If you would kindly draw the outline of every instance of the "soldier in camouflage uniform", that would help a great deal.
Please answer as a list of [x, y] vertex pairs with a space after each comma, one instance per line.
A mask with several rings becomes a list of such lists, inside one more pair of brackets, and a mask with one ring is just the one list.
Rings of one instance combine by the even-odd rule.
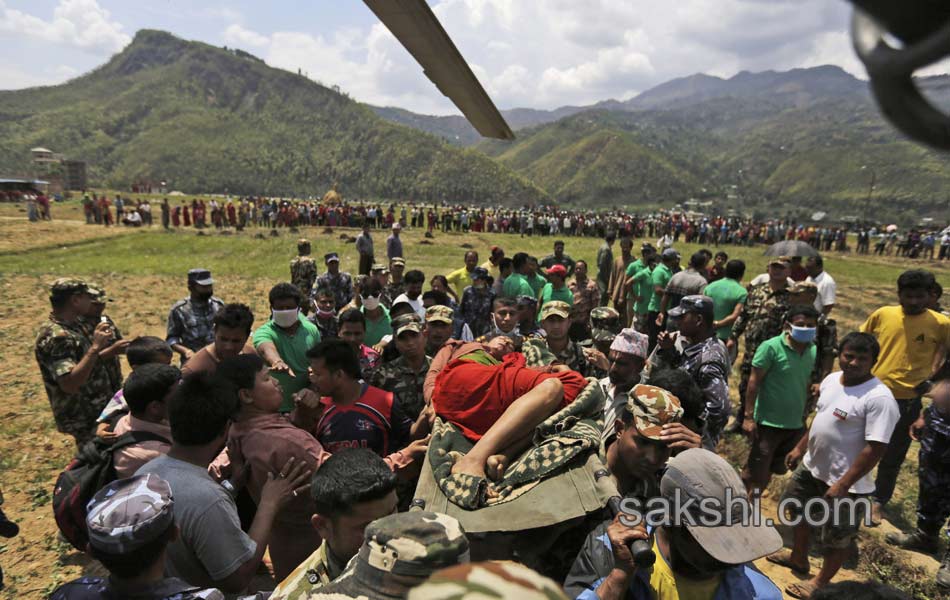
[[327, 272], [318, 277], [315, 284], [317, 288], [326, 288], [333, 291], [335, 299], [335, 310], [340, 311], [354, 299], [354, 281], [350, 274], [340, 270], [340, 258], [336, 252], [326, 253], [324, 258]]
[[606, 357], [597, 351], [596, 355], [601, 364], [593, 364], [587, 354], [596, 352], [592, 349], [586, 349], [578, 342], [569, 338], [569, 330], [571, 325], [570, 316], [571, 307], [564, 301], [548, 301], [540, 310], [541, 324], [547, 335], [543, 340], [538, 340], [533, 343], [543, 343], [554, 355], [558, 362], [566, 365], [586, 377], [594, 377], [599, 379], [605, 377], [608, 366]]
[[108, 570], [113, 561], [120, 561], [125, 565], [138, 563], [138, 574], [126, 573], [129, 567], [125, 566], [121, 572], [110, 568], [110, 578], [84, 577], [60, 586], [51, 595], [51, 600], [111, 600], [119, 598], [132, 598], [153, 600], [224, 600], [223, 592], [214, 588], [201, 589], [176, 578], [163, 578], [159, 569], [157, 577], [147, 574], [156, 565], [164, 563], [166, 544], [172, 541], [172, 533], [175, 529], [172, 492], [167, 482], [152, 473], [112, 482], [96, 493], [90, 505], [86, 521], [91, 552]]
[[90, 338], [79, 318], [92, 313], [92, 300], [85, 281], [75, 278], [59, 278], [50, 286], [50, 301], [53, 309], [46, 323], [41, 326], [35, 345], [35, 355], [58, 430], [73, 436], [79, 448], [93, 437], [96, 425], [96, 419], [115, 391], [104, 369], [95, 369], [102, 353], [112, 345], [113, 335], [108, 323], [98, 323]]
[[405, 259], [401, 257], [393, 257], [390, 261], [388, 282], [385, 286], [384, 291], [389, 298], [394, 299], [398, 297], [406, 292], [406, 286], [402, 276], [405, 269]]
[[213, 295], [213, 279], [210, 271], [203, 269], [191, 269], [188, 273], [188, 283], [189, 297], [178, 301], [172, 307], [168, 317], [166, 342], [182, 357], [182, 364], [196, 352], [214, 341], [213, 320], [215, 315], [224, 305], [223, 301]]
[[[918, 438], [920, 443], [918, 473], [919, 483], [916, 530], [908, 534], [888, 533], [886, 539], [889, 543], [907, 549], [934, 554], [939, 548], [939, 530], [945, 526], [950, 515], [950, 379], [937, 382], [931, 393], [934, 402], [925, 409], [920, 417], [914, 424], [914, 437]], [[950, 588], [950, 547], [944, 553], [941, 566], [936, 576], [937, 584], [944, 588]], [[946, 533], [950, 537], [950, 527]]]
[[612, 307], [601, 306], [593, 309], [590, 314], [590, 321], [591, 339], [582, 341], [581, 345], [585, 347], [592, 347], [599, 351], [606, 356], [609, 354], [611, 344], [616, 336], [622, 328], [620, 321], [620, 313]]
[[311, 245], [309, 240], [305, 239], [300, 239], [297, 243], [298, 256], [292, 259], [290, 263], [290, 281], [296, 286], [308, 297], [309, 297], [317, 277], [317, 266], [315, 260], [310, 256], [311, 250]]
[[423, 583], [433, 573], [446, 567], [469, 562], [469, 543], [459, 522], [450, 516], [426, 511], [414, 511], [405, 513], [398, 513], [376, 520], [366, 527], [363, 545], [339, 578], [309, 596], [308, 600], [340, 600], [358, 598], [404, 598], [410, 589]]
[[745, 340], [743, 359], [740, 367], [739, 406], [734, 420], [724, 431], [728, 433], [740, 432], [745, 411], [744, 401], [752, 366], [752, 360], [759, 345], [766, 340], [776, 336], [782, 332], [786, 313], [789, 307], [788, 275], [791, 261], [788, 257], [775, 257], [769, 262], [768, 269], [770, 280], [750, 287], [747, 299], [739, 316], [734, 325], [727, 348], [737, 345], [740, 337], [744, 334]]
[[458, 565], [435, 572], [425, 583], [412, 589], [409, 593], [408, 600], [505, 600], [509, 599], [526, 600], [568, 600], [561, 588], [555, 581], [543, 576], [526, 566], [512, 561], [488, 561]]
[[393, 393], [396, 398], [411, 419], [416, 420], [424, 408], [423, 385], [431, 363], [431, 358], [425, 354], [424, 324], [417, 314], [411, 313], [399, 316], [392, 323], [394, 341], [400, 354], [396, 359], [383, 363], [374, 371], [369, 380], [370, 385]]
[[389, 275], [388, 271], [385, 265], [381, 263], [374, 263], [371, 268], [370, 276], [380, 284], [380, 297], [379, 295], [380, 304], [384, 306], [387, 310], [391, 308], [393, 302], [394, 296], [390, 296], [387, 292], [387, 288]]
[[488, 270], [480, 266], [474, 268], [471, 273], [472, 285], [465, 287], [460, 299], [459, 314], [462, 321], [468, 325], [474, 337], [480, 337], [492, 329], [492, 305], [495, 295], [490, 286], [490, 276]]
[[122, 386], [124, 381], [118, 354], [124, 353], [130, 341], [123, 338], [122, 334], [113, 320], [103, 313], [107, 303], [112, 301], [102, 286], [93, 282], [87, 282], [89, 292], [92, 299], [92, 314], [80, 318], [87, 336], [91, 339], [96, 325], [101, 322], [107, 323], [112, 330], [114, 343], [105, 351], [101, 353], [95, 369], [104, 369], [112, 389], [118, 391]]
[[[837, 342], [838, 344], [836, 321], [820, 312], [818, 322], [815, 342], [816, 350], [815, 366], [812, 375], [808, 398], [805, 409], [806, 418], [814, 409], [818, 400], [818, 386], [825, 377], [832, 371], [838, 353]], [[813, 305], [817, 296], [818, 290], [817, 285], [808, 281], [802, 281], [789, 288], [789, 305]]]

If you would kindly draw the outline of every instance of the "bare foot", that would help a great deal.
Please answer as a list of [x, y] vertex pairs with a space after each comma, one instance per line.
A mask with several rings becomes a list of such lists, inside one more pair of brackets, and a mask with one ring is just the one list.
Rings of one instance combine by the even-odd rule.
[[465, 474], [484, 479], [486, 478], [485, 464], [479, 460], [470, 458], [467, 454], [459, 458], [452, 467], [451, 472], [453, 474]]
[[498, 481], [502, 479], [508, 466], [508, 458], [503, 454], [497, 454], [489, 457], [486, 461], [486, 472], [489, 479], [493, 481]]

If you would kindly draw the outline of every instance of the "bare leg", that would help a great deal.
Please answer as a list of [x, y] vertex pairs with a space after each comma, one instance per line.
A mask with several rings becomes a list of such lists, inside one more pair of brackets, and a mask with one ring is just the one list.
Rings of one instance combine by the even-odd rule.
[[530, 431], [526, 432], [524, 436], [508, 447], [503, 449], [498, 454], [490, 455], [486, 461], [486, 471], [488, 478], [494, 481], [500, 480], [503, 476], [509, 464], [527, 448], [530, 446], [535, 433], [533, 429]]
[[460, 473], [485, 478], [487, 461], [489, 457], [500, 454], [520, 441], [540, 423], [556, 411], [563, 399], [563, 385], [560, 380], [552, 378], [546, 380], [514, 401], [467, 454], [456, 462], [452, 469], [452, 473]]
[[829, 584], [831, 580], [840, 569], [844, 562], [848, 554], [848, 548], [839, 549], [835, 549], [827, 550], [823, 557], [821, 569], [814, 579], [810, 580], [812, 584], [819, 588]]
[[805, 521], [795, 526], [793, 536], [793, 545], [791, 559], [792, 563], [799, 565], [802, 570], [807, 570], [808, 564], [808, 555], [809, 537], [810, 533], [809, 526]]

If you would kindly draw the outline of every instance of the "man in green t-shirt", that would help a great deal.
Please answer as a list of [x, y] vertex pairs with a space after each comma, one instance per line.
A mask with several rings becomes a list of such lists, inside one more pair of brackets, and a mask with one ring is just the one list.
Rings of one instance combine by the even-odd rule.
[[567, 275], [567, 270], [563, 265], [555, 264], [549, 268], [547, 272], [549, 281], [542, 289], [540, 297], [539, 308], [539, 314], [545, 303], [553, 301], [561, 301], [566, 303], [569, 307], [573, 305], [573, 294], [569, 288], [565, 284], [565, 279]]
[[310, 348], [322, 340], [317, 326], [302, 315], [301, 308], [305, 299], [297, 287], [289, 283], [279, 283], [269, 291], [269, 301], [273, 317], [256, 330], [252, 337], [252, 342], [256, 350], [270, 368], [273, 376], [280, 384], [283, 394], [283, 400], [279, 412], [289, 412], [294, 408], [293, 397], [299, 391], [309, 386], [308, 370], [310, 361], [305, 354]]
[[784, 458], [798, 443], [804, 432], [805, 409], [816, 355], [815, 338], [817, 334], [818, 313], [812, 305], [795, 305], [788, 310], [783, 332], [759, 345], [753, 359], [745, 406], [746, 413], [742, 428], [751, 438], [749, 457], [742, 476], [751, 497], [767, 487], [772, 474], [784, 474], [787, 470]]
[[[652, 297], [652, 293], [646, 295], [646, 299], [642, 297], [643, 286], [637, 284], [642, 284], [644, 280], [642, 274], [645, 269], [648, 273], [646, 280], [652, 273], [652, 268], [648, 268], [648, 262], [651, 256], [656, 256], [656, 251], [652, 245], [646, 243], [641, 246], [641, 257], [635, 260], [628, 265], [625, 272], [624, 291], [626, 314], [625, 323], [645, 333], [643, 329], [636, 327], [636, 321], [637, 313], [635, 305], [644, 299], [647, 306]], [[646, 287], [652, 289], [651, 285]], [[644, 312], [644, 321], [646, 310]]]
[[660, 328], [656, 323], [660, 310], [661, 301], [666, 287], [673, 275], [672, 269], [679, 261], [679, 253], [670, 247], [661, 252], [660, 261], [652, 272], [651, 277], [652, 294], [648, 304], [647, 325], [651, 353], [656, 344], [657, 338]]
[[703, 293], [714, 300], [714, 326], [716, 330], [717, 337], [725, 343], [731, 335], [733, 325], [741, 312], [748, 295], [747, 290], [740, 283], [745, 271], [745, 265], [743, 261], [734, 259], [729, 261], [725, 268], [724, 277], [707, 285]]
[[522, 296], [537, 296], [532, 287], [528, 282], [525, 275], [528, 268], [529, 254], [522, 252], [518, 252], [512, 258], [512, 273], [505, 279], [502, 290], [503, 296], [516, 299]]
[[544, 275], [539, 273], [540, 269], [538, 259], [533, 256], [529, 256], [525, 276], [526, 280], [533, 290], [536, 298], [540, 297], [540, 294], [543, 288], [548, 282]]

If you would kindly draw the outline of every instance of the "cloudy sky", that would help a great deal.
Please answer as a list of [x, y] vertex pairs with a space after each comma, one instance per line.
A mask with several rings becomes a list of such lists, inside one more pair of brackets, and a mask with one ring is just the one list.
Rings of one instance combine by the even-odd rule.
[[[857, 76], [865, 76], [851, 49], [847, 31], [850, 10], [844, 0], [427, 0], [499, 108], [551, 108], [568, 104], [587, 104], [608, 98], [625, 99], [668, 79], [700, 72], [729, 77], [742, 70], [755, 71], [836, 64]], [[338, 85], [357, 100], [435, 114], [455, 114], [453, 106], [429, 82], [412, 59], [360, 0], [238, 0], [220, 3], [173, 0], [0, 0], [0, 89], [12, 89], [63, 82], [91, 70], [127, 45], [139, 28], [164, 29], [184, 38], [248, 50], [273, 66], [295, 71], [300, 68], [316, 81]]]

